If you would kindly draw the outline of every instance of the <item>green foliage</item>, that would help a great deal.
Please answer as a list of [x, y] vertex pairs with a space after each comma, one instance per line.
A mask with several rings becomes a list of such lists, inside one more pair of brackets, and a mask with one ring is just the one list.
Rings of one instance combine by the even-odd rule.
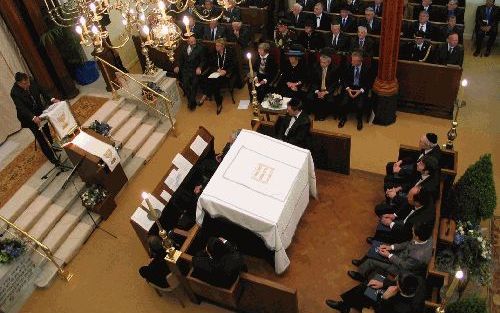
[[82, 64], [85, 62], [85, 56], [84, 52], [77, 35], [71, 28], [59, 26], [53, 26], [46, 32], [40, 36], [41, 43], [45, 46], [49, 44], [53, 44], [59, 51], [65, 62], [69, 68], [73, 68]]
[[446, 306], [446, 313], [487, 313], [487, 308], [486, 299], [482, 298], [477, 295], [474, 295], [461, 299]]
[[452, 207], [456, 208], [457, 218], [464, 222], [470, 221], [473, 225], [477, 225], [484, 219], [491, 218], [496, 207], [496, 194], [493, 176], [493, 167], [491, 159], [491, 154], [487, 154], [482, 156], [475, 164], [471, 165], [454, 185], [452, 191]]

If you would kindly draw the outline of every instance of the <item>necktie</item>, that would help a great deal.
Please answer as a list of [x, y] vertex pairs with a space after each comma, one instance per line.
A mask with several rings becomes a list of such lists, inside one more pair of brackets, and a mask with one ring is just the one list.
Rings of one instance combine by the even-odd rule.
[[359, 47], [362, 48], [363, 48], [364, 42], [365, 41], [361, 39], [360, 41], [359, 39]]
[[211, 32], [212, 32], [211, 37], [212, 39], [210, 40], [215, 41], [216, 37], [215, 39], [215, 29], [212, 29]]
[[423, 26], [421, 23], [420, 28], [419, 30], [423, 32], [424, 32], [424, 25]]
[[192, 51], [192, 47], [189, 45], [187, 49], [187, 54], [190, 55]]
[[379, 5], [376, 5], [375, 8], [375, 12], [378, 16], [379, 10]]
[[491, 13], [491, 8], [489, 7], [487, 7], [486, 10], [486, 18], [489, 22]]
[[335, 47], [337, 44], [337, 36], [333, 35], [332, 43], [333, 44], [331, 45]]
[[452, 54], [453, 50], [453, 47], [450, 47], [449, 50], [449, 54]]
[[354, 78], [354, 82], [353, 82], [355, 86], [359, 86], [359, 67], [357, 66], [355, 67]]
[[327, 90], [326, 89], [326, 80], [327, 68], [323, 68], [322, 71], [322, 76], [321, 87], [321, 91]]
[[293, 125], [293, 124], [297, 118], [296, 116], [292, 116], [290, 122], [290, 123], [284, 134], [286, 136], [287, 136], [290, 130]]
[[342, 26], [345, 26], [346, 22], [346, 18], [343, 18], [342, 21]]

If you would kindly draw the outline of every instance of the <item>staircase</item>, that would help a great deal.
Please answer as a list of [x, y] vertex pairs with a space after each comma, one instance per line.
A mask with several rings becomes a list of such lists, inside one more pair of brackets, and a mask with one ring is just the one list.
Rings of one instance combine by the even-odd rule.
[[[88, 214], [77, 195], [84, 190], [84, 184], [76, 174], [66, 188], [61, 189], [70, 172], [63, 173], [53, 179], [45, 189], [41, 190], [44, 182], [41, 178], [52, 166], [48, 160], [13, 196], [0, 210], [0, 214], [42, 242], [49, 247], [60, 265], [68, 264], [74, 257], [93, 231], [96, 224], [102, 219], [95, 213]], [[122, 98], [118, 100], [109, 100], [91, 117], [82, 126], [87, 126], [95, 120], [105, 121], [112, 127], [111, 134], [113, 140], [121, 144], [120, 154], [122, 167], [130, 181], [139, 170], [154, 154], [166, 138], [171, 126], [168, 120], [160, 119], [147, 111], [143, 104], [129, 99]], [[35, 287], [48, 287], [55, 276], [57, 271], [56, 267], [37, 253], [33, 252], [10, 265], [0, 267], [0, 312], [16, 312]]]

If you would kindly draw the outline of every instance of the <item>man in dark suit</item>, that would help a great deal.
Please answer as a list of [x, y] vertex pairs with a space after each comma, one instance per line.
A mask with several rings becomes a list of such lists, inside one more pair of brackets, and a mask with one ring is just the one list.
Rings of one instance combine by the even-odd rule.
[[369, 278], [375, 272], [380, 273], [384, 272], [389, 274], [396, 275], [406, 272], [410, 272], [416, 275], [424, 276], [428, 265], [432, 256], [432, 241], [433, 223], [424, 223], [418, 222], [412, 226], [412, 239], [402, 243], [389, 245], [387, 244], [380, 244], [376, 250], [377, 258], [365, 258], [361, 260], [353, 260], [353, 265], [358, 266], [358, 271], [348, 271], [348, 275], [353, 279], [362, 282]]
[[357, 24], [353, 17], [349, 14], [349, 10], [344, 6], [340, 8], [340, 14], [339, 21], [341, 29], [342, 32], [347, 33], [355, 33], [357, 30]]
[[456, 24], [457, 24], [455, 16], [449, 16], [447, 19], [447, 24], [442, 26], [440, 30], [440, 41], [446, 41], [448, 37], [451, 33], [457, 33], [459, 37], [459, 44], [463, 44], [463, 28], [459, 28]]
[[456, 17], [456, 22], [459, 24], [464, 24], [464, 10], [458, 8], [458, 1], [456, 0], [449, 0], [447, 5], [447, 9], [443, 11], [443, 15], [441, 18], [442, 22], [443, 21], [447, 20], [449, 17], [454, 16]]
[[401, 53], [401, 59], [406, 60], [420, 62], [429, 62], [428, 58], [430, 54], [431, 48], [431, 43], [425, 39], [425, 33], [418, 31], [414, 36], [415, 40], [407, 43], [403, 45]]
[[338, 12], [338, 0], [323, 0], [320, 2], [322, 2], [324, 9], [326, 13], [334, 13]]
[[305, 15], [302, 11], [302, 7], [300, 4], [296, 3], [292, 6], [292, 11], [287, 14], [287, 18], [290, 22], [290, 26], [297, 28], [304, 28], [306, 20], [306, 16]]
[[323, 11], [323, 4], [319, 1], [314, 7], [314, 13], [313, 20], [315, 23], [315, 28], [321, 30], [329, 30], [330, 26], [330, 17], [324, 12]]
[[317, 2], [317, 0], [297, 0], [297, 3], [301, 5], [304, 11], [313, 11], [314, 9], [314, 7]]
[[[278, 67], [274, 59], [270, 54], [270, 45], [265, 42], [258, 45], [258, 55], [255, 59], [253, 63], [253, 68], [255, 72], [255, 82], [257, 94], [258, 101], [262, 102], [264, 98], [268, 93], [272, 91], [271, 84], [276, 77], [278, 71]], [[249, 80], [249, 92], [251, 92], [252, 88]]]
[[227, 2], [228, 6], [224, 9], [222, 18], [224, 22], [229, 23], [233, 22], [234, 21], [241, 21], [241, 12], [240, 8], [236, 6], [234, 0], [227, 0]]
[[356, 111], [357, 121], [357, 129], [360, 130], [363, 128], [363, 124], [362, 119], [363, 109], [367, 99], [367, 95], [372, 85], [372, 75], [370, 69], [366, 66], [363, 65], [363, 55], [359, 52], [353, 52], [351, 56], [351, 64], [346, 67], [340, 77], [341, 86], [343, 94], [343, 98], [341, 106], [341, 115], [338, 127], [342, 128], [347, 120], [347, 116], [351, 107], [354, 106]]
[[308, 149], [310, 138], [310, 129], [311, 123], [309, 117], [306, 112], [303, 112], [302, 107], [301, 101], [293, 97], [287, 104], [287, 115], [282, 121], [280, 127], [277, 132], [277, 138], [285, 142], [298, 146], [302, 148]]
[[209, 27], [205, 28], [203, 39], [206, 40], [210, 41], [214, 41], [220, 38], [225, 38], [226, 36], [226, 30], [224, 26], [219, 24], [217, 20], [213, 20], [209, 22]]
[[316, 31], [311, 20], [306, 20], [304, 27], [304, 32], [300, 33], [297, 39], [297, 43], [301, 45], [308, 50], [318, 51], [322, 49], [324, 45], [323, 39], [320, 33]]
[[[410, 273], [403, 273], [397, 277], [396, 281], [380, 275], [345, 292], [341, 295], [342, 301], [335, 301], [327, 298], [326, 303], [329, 307], [337, 310], [342, 313], [350, 313], [352, 308], [359, 312], [368, 307], [373, 307], [376, 313], [419, 313], [423, 311], [425, 303], [426, 291], [426, 287], [425, 280], [421, 277], [416, 276]], [[369, 297], [367, 291], [372, 291], [374, 295]]]
[[377, 17], [382, 17], [383, 9], [383, 4], [382, 0], [374, 0], [373, 6], [374, 12]]
[[250, 31], [244, 26], [243, 25], [241, 21], [233, 21], [231, 25], [232, 29], [228, 30], [227, 33], [227, 40], [230, 42], [235, 42], [239, 44], [242, 49], [247, 49], [250, 42]]
[[161, 237], [156, 236], [148, 236], [148, 243], [150, 258], [151, 256], [150, 263], [146, 266], [142, 266], [139, 270], [139, 274], [147, 281], [161, 288], [166, 288], [169, 286], [166, 277], [170, 272], [166, 259], [165, 261], [166, 252], [163, 246]]
[[349, 49], [349, 38], [341, 30], [340, 23], [337, 19], [333, 19], [331, 23], [331, 33], [326, 36], [325, 41], [325, 46], [331, 48], [336, 52], [347, 52]]
[[429, 14], [425, 11], [421, 11], [418, 16], [418, 21], [415, 21], [411, 26], [409, 30], [409, 34], [406, 36], [409, 38], [413, 37], [416, 32], [419, 31], [425, 33], [426, 38], [433, 39], [434, 39], [435, 34], [434, 27], [429, 21]]
[[182, 87], [185, 92], [188, 99], [188, 106], [190, 110], [195, 110], [197, 105], [196, 96], [197, 94], [200, 76], [205, 66], [206, 60], [205, 51], [202, 45], [197, 44], [197, 40], [194, 36], [190, 36], [187, 41], [187, 46], [181, 48], [178, 64], [174, 69], [174, 73], [179, 74], [179, 78], [182, 84]]
[[432, 0], [422, 0], [422, 3], [419, 5], [414, 7], [413, 16], [413, 20], [417, 20], [421, 11], [426, 11], [429, 15], [429, 19], [432, 21], [436, 21], [436, 20], [439, 16], [437, 9], [432, 6]]
[[214, 0], [205, 0], [204, 3], [203, 8], [203, 12], [202, 10], [203, 15], [210, 19], [218, 17], [221, 13], [221, 9], [219, 7], [215, 7], [213, 1]]
[[452, 65], [457, 65], [462, 66], [463, 64], [464, 52], [462, 47], [458, 45], [459, 38], [457, 33], [450, 33], [447, 39], [447, 43], [440, 44], [438, 48], [435, 53], [434, 63], [438, 64], [447, 65], [451, 64]]
[[490, 55], [492, 47], [495, 42], [498, 30], [498, 24], [500, 17], [500, 10], [495, 4], [495, 0], [486, 0], [485, 5], [478, 6], [476, 11], [475, 26], [476, 41], [475, 42], [476, 49], [473, 56], [478, 56], [481, 51], [483, 41], [485, 36], [488, 36], [488, 40], [486, 44], [486, 51], [484, 55], [486, 57]]
[[334, 92], [338, 85], [339, 76], [338, 75], [338, 71], [332, 63], [331, 56], [334, 52], [330, 49], [326, 48], [321, 51], [321, 54], [319, 64], [313, 70], [311, 77], [311, 84], [308, 98], [309, 102], [312, 107], [307, 109], [309, 112], [313, 112], [315, 116], [315, 120], [323, 121], [329, 113], [333, 113], [335, 117], [339, 114], [338, 109], [334, 107]]
[[358, 26], [358, 30], [357, 37], [353, 37], [352, 36], [351, 41], [349, 46], [352, 53], [354, 51], [358, 51], [362, 52], [364, 57], [369, 57], [373, 56], [374, 52], [374, 42], [372, 38], [368, 37], [367, 36], [367, 28], [363, 26]]
[[369, 34], [371, 34], [380, 35], [381, 29], [381, 22], [379, 19], [373, 18], [376, 16], [372, 7], [369, 7], [365, 9], [365, 18], [361, 19], [359, 23], [359, 26], [363, 26], [367, 28]]
[[[11, 90], [10, 95], [15, 105], [18, 119], [20, 122], [22, 127], [30, 129], [44, 154], [51, 163], [58, 164], [59, 162], [51, 147], [53, 141], [49, 129], [48, 124], [44, 125], [41, 130], [39, 128], [42, 122], [40, 116], [49, 103], [55, 103], [59, 101], [48, 94], [34, 81], [30, 79], [27, 74], [19, 72], [15, 74], [15, 82]], [[48, 143], [44, 137], [44, 134], [47, 139]]]
[[349, 13], [357, 15], [363, 14], [364, 10], [363, 0], [348, 0], [346, 1], [347, 5], [347, 9], [351, 12]]
[[325, 46], [331, 48], [336, 52], [347, 52], [349, 49], [349, 37], [344, 34], [341, 30], [340, 24], [337, 19], [333, 19], [331, 25], [331, 33], [326, 36], [325, 42]]

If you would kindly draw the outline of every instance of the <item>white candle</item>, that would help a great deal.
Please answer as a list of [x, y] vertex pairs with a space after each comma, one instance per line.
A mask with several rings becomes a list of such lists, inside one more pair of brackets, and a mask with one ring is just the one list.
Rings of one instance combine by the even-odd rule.
[[146, 36], [146, 40], [147, 42], [151, 40], [150, 34], [150, 30], [148, 26], [146, 25], [145, 24], [142, 28], [143, 35]]
[[186, 16], [184, 16], [183, 19], [183, 23], [185, 24], [186, 28], [186, 33], [189, 34], [191, 33], [190, 28], [189, 18]]
[[468, 85], [468, 80], [466, 79], [462, 79], [461, 84], [461, 86], [458, 99], [460, 100], [464, 100], [465, 89]]
[[82, 26], [78, 25], [75, 28], [76, 33], [79, 34], [81, 41], [82, 42], [84, 42], [84, 39]]
[[459, 270], [458, 270], [455, 275], [455, 276], [446, 293], [446, 299], [450, 299], [450, 298], [453, 294], [455, 290], [458, 285], [459, 281], [463, 278], [464, 274], [463, 271]]
[[79, 20], [80, 23], [82, 27], [83, 31], [83, 33], [87, 33], [88, 32], [86, 24], [86, 20], [82, 15]]
[[251, 79], [255, 78], [254, 77], [254, 74], [253, 67], [251, 59], [252, 56], [250, 52], [248, 52], [247, 55], [248, 60], [249, 64], [250, 74]]

